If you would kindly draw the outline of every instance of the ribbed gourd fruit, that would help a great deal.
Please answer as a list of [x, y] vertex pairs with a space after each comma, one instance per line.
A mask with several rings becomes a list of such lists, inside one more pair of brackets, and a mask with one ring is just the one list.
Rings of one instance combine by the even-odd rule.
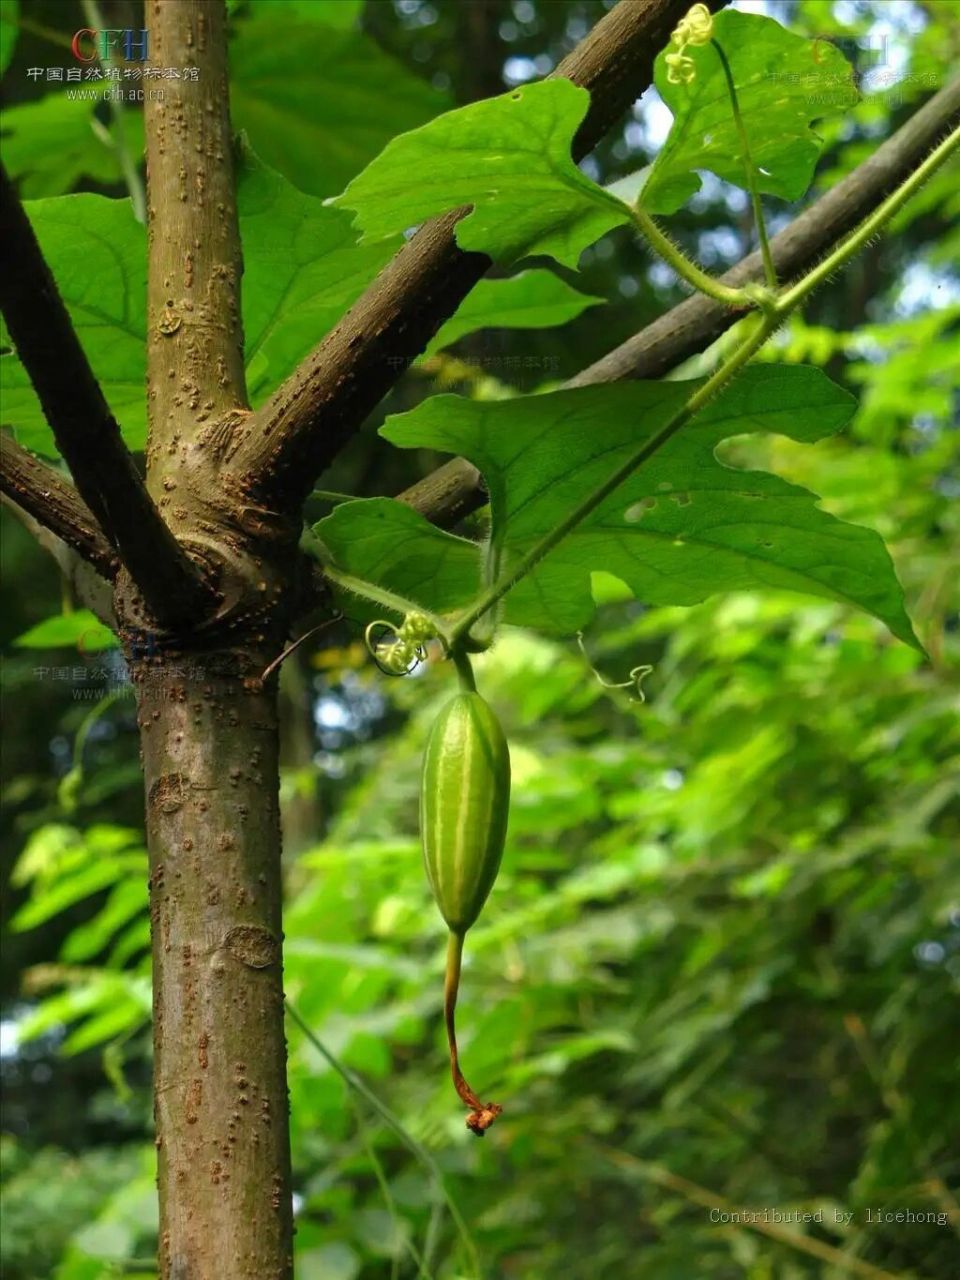
[[444, 1009], [454, 1084], [461, 1099], [471, 1110], [466, 1125], [480, 1137], [502, 1110], [497, 1103], [481, 1103], [462, 1075], [459, 1066], [454, 1021], [464, 935], [478, 917], [498, 874], [505, 842], [510, 794], [510, 766], [508, 744], [495, 714], [479, 693], [464, 690], [455, 695], [442, 709], [430, 733], [423, 760], [420, 806], [421, 833], [427, 879], [449, 931]]
[[420, 813], [425, 864], [428, 881], [444, 920], [452, 932], [464, 934], [478, 917], [498, 874], [506, 832], [510, 784], [510, 763], [507, 743], [497, 718], [485, 700], [476, 692], [459, 692], [443, 708], [430, 733], [423, 762]]

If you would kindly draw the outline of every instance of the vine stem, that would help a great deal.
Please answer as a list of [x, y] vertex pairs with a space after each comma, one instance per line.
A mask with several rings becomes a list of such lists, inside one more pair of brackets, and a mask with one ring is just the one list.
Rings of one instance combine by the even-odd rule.
[[960, 147], [960, 126], [939, 143], [910, 176], [869, 215], [858, 226], [843, 242], [797, 283], [785, 291], [774, 303], [775, 313], [783, 319], [833, 273], [863, 248], [872, 237], [878, 234], [923, 185]]
[[357, 500], [357, 495], [332, 490], [320, 489], [314, 489], [309, 496], [312, 500], [323, 501], [336, 505]]
[[743, 152], [744, 167], [767, 283], [771, 289], [776, 290], [778, 286], [777, 275], [768, 236], [757, 179], [757, 170], [753, 160], [731, 69], [723, 48], [715, 38], [711, 42], [719, 58], [727, 84], [734, 119]]
[[755, 328], [742, 345], [667, 422], [664, 426], [631, 455], [599, 486], [580, 503], [553, 529], [546, 535], [507, 573], [480, 597], [473, 607], [458, 620], [451, 633], [450, 642], [455, 651], [458, 642], [482, 616], [524, 577], [574, 528], [594, 510], [636, 470], [665, 444], [714, 396], [724, 388], [761, 347], [779, 323], [775, 318], [765, 315], [754, 320]]
[[638, 231], [677, 274], [700, 292], [730, 307], [740, 308], [757, 306], [756, 301], [747, 291], [725, 285], [711, 276], [685, 255], [682, 251], [660, 228], [652, 217], [637, 204], [630, 208], [631, 218]]

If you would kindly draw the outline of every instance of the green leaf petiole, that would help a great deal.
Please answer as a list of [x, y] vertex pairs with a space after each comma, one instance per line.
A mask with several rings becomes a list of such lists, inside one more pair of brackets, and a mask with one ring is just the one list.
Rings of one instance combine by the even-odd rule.
[[732, 112], [742, 147], [745, 175], [750, 196], [767, 284], [771, 290], [776, 290], [778, 286], [776, 270], [772, 255], [758, 186], [756, 166], [753, 161], [731, 69], [723, 48], [715, 38], [711, 43], [720, 61], [726, 81], [731, 103]]

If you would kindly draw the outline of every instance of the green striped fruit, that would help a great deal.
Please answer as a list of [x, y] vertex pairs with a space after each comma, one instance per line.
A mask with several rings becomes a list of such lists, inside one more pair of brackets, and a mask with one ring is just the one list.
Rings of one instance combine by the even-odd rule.
[[497, 876], [503, 851], [509, 806], [510, 764], [507, 742], [497, 718], [485, 700], [476, 692], [460, 692], [442, 709], [429, 735], [423, 762], [420, 810], [421, 831], [427, 877], [441, 913], [451, 931], [462, 936], [477, 919]]

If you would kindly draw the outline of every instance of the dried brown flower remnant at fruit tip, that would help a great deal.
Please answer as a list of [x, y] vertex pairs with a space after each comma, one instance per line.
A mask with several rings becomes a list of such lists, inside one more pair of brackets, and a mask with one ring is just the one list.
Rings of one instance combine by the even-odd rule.
[[455, 1034], [450, 1040], [451, 1071], [455, 1088], [459, 1097], [470, 1110], [465, 1122], [467, 1127], [478, 1137], [482, 1137], [503, 1110], [502, 1106], [496, 1102], [481, 1103], [463, 1076], [459, 1066]]
[[478, 1137], [483, 1137], [486, 1131], [501, 1113], [503, 1108], [499, 1104], [491, 1102], [479, 1110], [472, 1111], [466, 1120], [466, 1126]]

